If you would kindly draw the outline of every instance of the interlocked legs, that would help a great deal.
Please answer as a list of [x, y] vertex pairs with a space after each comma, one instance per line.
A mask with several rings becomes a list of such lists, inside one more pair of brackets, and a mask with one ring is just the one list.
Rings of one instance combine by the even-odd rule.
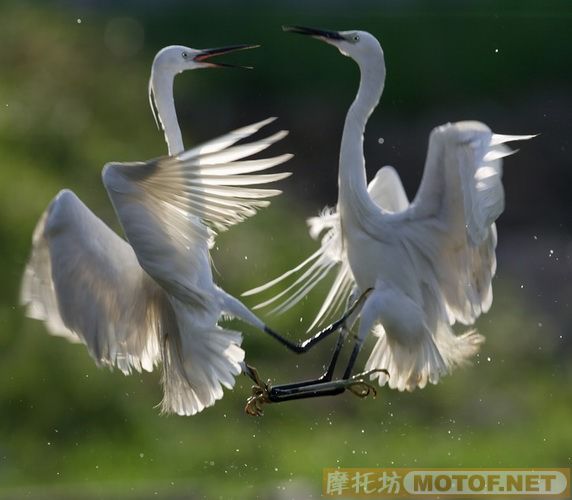
[[275, 403], [288, 400], [339, 394], [345, 391], [346, 389], [359, 398], [365, 398], [371, 395], [375, 398], [377, 395], [377, 390], [374, 385], [365, 379], [375, 373], [383, 373], [389, 377], [389, 372], [384, 369], [376, 369], [357, 374], [347, 379], [335, 380], [300, 386], [298, 392], [291, 393], [292, 388], [288, 388], [286, 394], [280, 394], [280, 386], [272, 387], [269, 379], [266, 383], [262, 381], [256, 369], [247, 365], [245, 372], [255, 383], [252, 387], [252, 394], [248, 399], [245, 408], [245, 412], [251, 416], [263, 416], [263, 404]]

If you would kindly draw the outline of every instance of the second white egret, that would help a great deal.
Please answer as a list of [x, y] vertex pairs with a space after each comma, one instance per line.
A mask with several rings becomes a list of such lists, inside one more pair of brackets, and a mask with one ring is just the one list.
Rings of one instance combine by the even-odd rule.
[[493, 134], [486, 125], [472, 120], [439, 126], [431, 132], [423, 177], [415, 199], [409, 203], [399, 177], [392, 167], [384, 167], [367, 187], [363, 149], [363, 137], [366, 123], [382, 94], [386, 72], [383, 50], [375, 37], [364, 31], [331, 31], [300, 27], [286, 27], [286, 31], [312, 36], [336, 47], [358, 64], [361, 76], [358, 93], [346, 116], [339, 159], [339, 197], [336, 209], [310, 221], [312, 236], [324, 234], [320, 249], [298, 266], [274, 280], [245, 294], [255, 294], [271, 288], [293, 275], [298, 277], [291, 286], [257, 307], [278, 303], [277, 312], [285, 311], [300, 300], [333, 269], [339, 270], [314, 324], [320, 322], [352, 295], [373, 288], [364, 304], [354, 347], [341, 381], [332, 381], [333, 372], [343, 340], [338, 341], [330, 366], [324, 375], [316, 380], [269, 388], [269, 401], [281, 401], [343, 392], [363, 343], [372, 328], [377, 341], [365, 365], [372, 378], [399, 390], [422, 388], [428, 383], [437, 383], [442, 376], [468, 361], [478, 350], [484, 338], [473, 329], [457, 336], [451, 328], [455, 322], [470, 326], [491, 307], [492, 299], [491, 281], [496, 269], [495, 249], [497, 241], [495, 221], [504, 209], [501, 159], [512, 153], [504, 144], [510, 141], [529, 139], [534, 136], [513, 136]]

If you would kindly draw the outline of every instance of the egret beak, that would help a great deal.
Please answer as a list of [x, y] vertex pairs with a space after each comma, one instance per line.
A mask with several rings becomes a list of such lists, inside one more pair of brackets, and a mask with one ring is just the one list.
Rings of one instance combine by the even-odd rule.
[[288, 32], [311, 36], [322, 40], [328, 42], [342, 41], [345, 40], [344, 36], [338, 32], [334, 31], [307, 27], [297, 26], [282, 26], [283, 31]]
[[242, 45], [236, 45], [217, 48], [213, 48], [201, 50], [193, 59], [194, 61], [206, 64], [210, 67], [231, 67], [247, 69], [252, 69], [252, 66], [235, 65], [233, 64], [213, 62], [205, 62], [210, 58], [224, 54], [239, 51], [261, 47], [258, 45], [248, 45], [244, 44]]

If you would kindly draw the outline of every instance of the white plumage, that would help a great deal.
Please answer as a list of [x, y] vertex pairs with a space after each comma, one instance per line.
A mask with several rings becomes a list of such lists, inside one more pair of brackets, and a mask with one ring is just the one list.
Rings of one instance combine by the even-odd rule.
[[315, 238], [322, 233], [321, 247], [300, 265], [265, 285], [249, 291], [246, 295], [263, 292], [294, 275], [298, 277], [287, 289], [256, 307], [275, 305], [274, 312], [284, 312], [300, 300], [334, 269], [338, 272], [322, 306], [310, 328], [328, 318], [345, 303], [352, 292], [357, 293], [373, 288], [363, 307], [356, 344], [360, 346], [373, 328], [377, 342], [366, 364], [366, 370], [387, 369], [390, 376], [380, 371], [371, 375], [382, 385], [388, 382], [391, 388], [412, 390], [438, 381], [440, 377], [470, 359], [484, 339], [473, 329], [458, 337], [451, 328], [455, 322], [471, 326], [481, 314], [488, 311], [492, 302], [491, 281], [496, 269], [495, 249], [497, 241], [495, 221], [504, 208], [504, 194], [501, 180], [502, 158], [512, 153], [504, 144], [510, 141], [528, 139], [534, 136], [513, 136], [493, 134], [485, 124], [469, 121], [443, 125], [431, 132], [423, 177], [416, 198], [409, 204], [398, 175], [392, 167], [383, 167], [367, 187], [363, 143], [365, 123], [381, 97], [385, 76], [385, 65], [381, 45], [371, 34], [359, 31], [335, 32], [294, 27], [289, 30], [312, 35], [335, 46], [358, 63], [361, 74], [359, 90], [346, 118], [340, 153], [339, 178], [339, 196], [337, 208], [309, 220], [310, 233]]
[[[241, 160], [265, 149], [283, 137], [286, 132], [280, 132], [264, 139], [240, 145], [234, 143], [251, 136], [274, 119], [269, 119], [240, 129], [175, 156], [135, 163], [109, 163], [103, 170], [103, 181], [128, 242], [118, 236], [86, 207], [74, 193], [65, 189], [55, 197], [41, 218], [34, 232], [31, 256], [23, 277], [21, 299], [29, 316], [44, 321], [51, 333], [84, 343], [97, 364], [117, 367], [126, 374], [133, 369], [151, 371], [157, 363], [163, 362], [163, 411], [192, 416], [223, 396], [223, 387], [233, 388], [235, 376], [241, 373], [244, 356], [239, 332], [221, 328], [217, 323], [222, 315], [236, 316], [261, 329], [265, 325], [239, 301], [213, 283], [209, 251], [217, 230], [223, 230], [255, 214], [256, 210], [269, 204], [267, 198], [278, 195], [280, 191], [257, 186], [285, 178], [289, 173], [258, 174], [289, 159], [290, 155], [254, 160]], [[158, 115], [165, 128], [170, 150], [178, 149], [168, 132], [177, 129], [161, 112], [170, 106], [167, 90], [161, 89], [163, 100], [157, 103]], [[184, 51], [187, 60], [194, 49], [172, 47], [173, 55], [164, 48], [161, 54], [172, 57]], [[177, 117], [169, 111], [166, 116]]]

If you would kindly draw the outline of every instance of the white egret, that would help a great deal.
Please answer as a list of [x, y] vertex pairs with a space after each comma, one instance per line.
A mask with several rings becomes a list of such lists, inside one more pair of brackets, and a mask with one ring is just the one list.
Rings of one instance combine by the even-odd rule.
[[239, 332], [219, 327], [217, 323], [223, 314], [237, 317], [279, 338], [238, 300], [213, 283], [209, 250], [213, 245], [215, 230], [223, 230], [253, 215], [281, 191], [251, 186], [282, 180], [290, 173], [259, 174], [291, 158], [289, 154], [263, 159], [241, 160], [265, 149], [286, 135], [285, 130], [261, 140], [239, 145], [234, 143], [253, 134], [273, 120], [266, 120], [240, 129], [184, 152], [171, 89], [175, 75], [185, 70], [219, 66], [206, 60], [212, 56], [248, 47], [242, 46], [203, 50], [172, 46], [160, 51], [154, 61], [149, 89], [172, 156], [139, 163], [111, 163], [104, 166], [102, 178], [128, 242], [117, 235], [85, 206], [75, 194], [68, 190], [61, 191], [50, 204], [36, 226], [30, 260], [24, 272], [21, 299], [30, 317], [43, 320], [50, 332], [84, 344], [98, 365], [117, 366], [126, 375], [133, 369], [151, 371], [158, 362], [163, 362], [163, 411], [187, 415], [195, 414], [222, 397], [224, 387], [231, 388], [242, 367], [244, 356]]
[[[342, 137], [339, 164], [339, 195], [337, 208], [309, 221], [314, 238], [325, 232], [320, 249], [297, 267], [265, 285], [249, 291], [247, 295], [267, 290], [291, 276], [301, 274], [288, 288], [257, 307], [278, 303], [277, 311], [284, 311], [299, 301], [333, 269], [337, 268], [336, 278], [312, 326], [334, 311], [353, 293], [373, 288], [363, 306], [355, 344], [343, 380], [349, 377], [361, 347], [371, 329], [378, 340], [365, 366], [372, 379], [400, 390], [411, 390], [436, 382], [444, 375], [471, 358], [485, 339], [474, 330], [456, 336], [451, 326], [456, 322], [471, 326], [481, 314], [488, 311], [492, 302], [491, 280], [496, 270], [495, 248], [497, 241], [495, 221], [504, 209], [501, 159], [512, 153], [503, 143], [534, 137], [493, 134], [483, 123], [468, 121], [439, 126], [431, 132], [423, 177], [415, 199], [409, 203], [398, 175], [392, 167], [383, 167], [367, 187], [363, 150], [363, 136], [366, 123], [382, 94], [386, 72], [383, 51], [377, 39], [363, 30], [338, 32], [299, 27], [284, 27], [286, 31], [309, 35], [333, 45], [356, 62], [360, 70], [359, 90], [347, 114]], [[319, 380], [272, 387], [266, 400], [277, 401], [344, 392], [344, 381], [330, 381], [343, 340], [341, 335], [328, 370]]]

